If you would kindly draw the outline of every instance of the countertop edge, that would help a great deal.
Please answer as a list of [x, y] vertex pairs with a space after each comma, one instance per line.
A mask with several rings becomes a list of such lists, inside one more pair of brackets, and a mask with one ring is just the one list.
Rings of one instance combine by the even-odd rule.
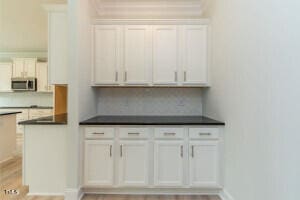
[[10, 115], [19, 114], [23, 112], [2, 112], [4, 113], [0, 113], [0, 116]]

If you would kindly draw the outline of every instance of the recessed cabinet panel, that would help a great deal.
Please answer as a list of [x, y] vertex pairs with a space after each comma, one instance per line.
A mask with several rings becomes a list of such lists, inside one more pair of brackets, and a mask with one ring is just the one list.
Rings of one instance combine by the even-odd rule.
[[218, 141], [192, 141], [194, 142], [190, 142], [190, 182], [191, 186], [198, 187], [218, 187], [219, 185], [219, 158]]
[[95, 84], [114, 84], [118, 83], [121, 75], [119, 71], [120, 59], [120, 48], [121, 42], [120, 44], [121, 34], [121, 26], [96, 26], [94, 33], [94, 42], [95, 46], [94, 51], [94, 80]]
[[134, 26], [125, 26], [124, 49], [124, 84], [143, 85], [150, 83], [150, 77], [151, 57], [150, 52], [151, 54], [151, 26], [138, 25]]
[[37, 90], [40, 92], [49, 92], [50, 90], [48, 83], [48, 68], [47, 63], [37, 63], [36, 71], [37, 79]]
[[183, 184], [183, 154], [184, 156], [183, 147], [184, 143], [181, 141], [155, 141], [155, 145], [154, 172], [154, 184], [157, 186], [173, 187], [174, 186], [182, 186]]
[[37, 59], [33, 59], [29, 58], [28, 59], [24, 59], [24, 76], [27, 77], [36, 77], [36, 65]]
[[207, 78], [208, 74], [207, 67], [208, 63], [207, 58], [207, 53], [208, 49], [207, 42], [207, 26], [203, 25], [188, 25], [183, 27], [184, 37], [183, 41], [184, 45], [184, 53], [183, 57], [184, 63], [183, 65], [184, 69], [183, 80], [184, 84], [207, 84]]
[[103, 186], [112, 186], [113, 184], [114, 167], [113, 164], [113, 142], [111, 141], [88, 140], [87, 140], [85, 142], [85, 155], [84, 178], [84, 184], [88, 186], [94, 186], [92, 185]]
[[11, 90], [11, 86], [12, 70], [12, 64], [10, 63], [0, 63], [0, 91], [9, 91]]
[[134, 187], [142, 186], [146, 186], [148, 183], [148, 175], [149, 173], [148, 168], [149, 164], [148, 162], [149, 158], [148, 151], [148, 142], [146, 141], [121, 141], [120, 144], [120, 164], [119, 168], [120, 184], [122, 186], [136, 186]]
[[179, 57], [178, 52], [178, 35], [177, 26], [154, 26], [153, 29], [153, 84], [176, 84], [178, 80], [178, 61]]

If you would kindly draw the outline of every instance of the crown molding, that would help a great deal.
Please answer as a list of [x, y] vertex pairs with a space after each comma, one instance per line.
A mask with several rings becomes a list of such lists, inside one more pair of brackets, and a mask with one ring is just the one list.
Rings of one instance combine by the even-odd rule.
[[106, 19], [96, 18], [92, 20], [92, 24], [95, 25], [110, 25], [114, 24], [123, 25], [128, 25], [132, 24], [137, 25], [157, 25], [161, 24], [163, 25], [167, 24], [172, 25], [182, 24], [191, 25], [205, 25], [210, 24], [210, 20], [209, 18], [193, 19]]

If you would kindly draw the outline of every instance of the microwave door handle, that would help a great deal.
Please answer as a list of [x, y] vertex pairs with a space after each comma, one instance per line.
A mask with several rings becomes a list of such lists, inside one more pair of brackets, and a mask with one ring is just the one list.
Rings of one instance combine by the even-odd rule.
[[29, 80], [27, 80], [26, 86], [28, 87], [26, 88], [28, 91], [29, 87]]

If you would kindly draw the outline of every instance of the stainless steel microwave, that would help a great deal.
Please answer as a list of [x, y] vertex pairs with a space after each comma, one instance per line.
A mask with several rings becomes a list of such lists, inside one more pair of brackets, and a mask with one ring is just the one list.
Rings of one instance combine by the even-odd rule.
[[12, 78], [11, 81], [11, 87], [13, 91], [36, 91], [37, 89], [37, 79], [35, 78]]

